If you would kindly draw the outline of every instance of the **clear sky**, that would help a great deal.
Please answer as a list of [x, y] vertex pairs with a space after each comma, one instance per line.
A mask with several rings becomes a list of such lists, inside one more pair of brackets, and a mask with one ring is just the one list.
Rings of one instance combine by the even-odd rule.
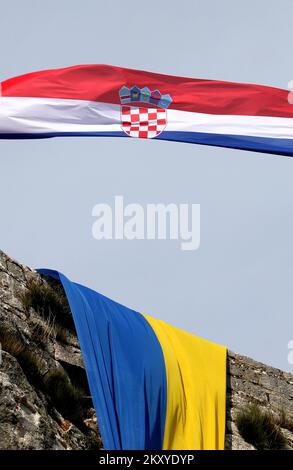
[[[292, 371], [293, 366], [287, 363], [287, 342], [293, 338], [293, 280], [293, 160], [289, 158], [187, 144], [136, 139], [58, 138], [38, 141], [0, 141], [0, 248], [16, 259], [32, 267], [48, 267], [60, 270], [73, 280], [84, 284], [130, 307], [162, 319], [198, 335], [275, 366]], [[57, 1], [10, 0], [1, 4], [0, 28], [1, 52], [0, 80], [35, 70], [89, 63], [104, 63], [176, 75], [271, 85], [284, 88], [293, 77], [292, 56], [293, 32], [293, 0], [270, 1], [200, 0], [125, 2], [107, 0]], [[113, 203], [115, 195], [123, 195], [126, 203], [199, 203], [201, 207], [201, 245], [198, 251], [180, 251], [178, 241], [96, 241], [91, 234], [93, 206], [98, 203]]]

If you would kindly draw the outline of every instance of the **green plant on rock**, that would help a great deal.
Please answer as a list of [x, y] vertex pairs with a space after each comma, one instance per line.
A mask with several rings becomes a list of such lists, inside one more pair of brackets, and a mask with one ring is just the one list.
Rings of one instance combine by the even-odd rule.
[[276, 420], [272, 414], [266, 411], [262, 411], [260, 407], [254, 403], [247, 406], [238, 412], [236, 419], [236, 423], [240, 434], [245, 441], [253, 445], [256, 449], [261, 450], [284, 449], [287, 443], [285, 438], [281, 431], [279, 426]]
[[79, 388], [72, 384], [68, 375], [63, 369], [59, 368], [58, 369], [50, 370], [44, 377], [43, 383], [45, 392], [50, 396], [53, 404], [58, 411], [67, 419], [76, 423], [81, 423], [84, 416], [83, 400], [84, 392]]
[[0, 339], [1, 345], [3, 350], [7, 352], [11, 355], [16, 358], [23, 371], [28, 378], [32, 384], [39, 386], [41, 382], [42, 373], [44, 366], [43, 362], [36, 353], [27, 348], [27, 347], [20, 337], [14, 332], [10, 330], [4, 325], [0, 324]]
[[63, 343], [67, 343], [68, 339], [68, 330], [62, 326], [58, 324], [56, 324], [56, 336], [57, 340], [58, 340]]
[[27, 312], [31, 307], [42, 317], [46, 320], [52, 321], [52, 319], [64, 327], [74, 331], [74, 323], [68, 303], [62, 287], [57, 284], [53, 289], [50, 285], [41, 283], [34, 280], [32, 280], [27, 283], [27, 290], [22, 294], [21, 299], [23, 305]]
[[16, 358], [20, 355], [24, 348], [24, 345], [20, 338], [14, 333], [4, 325], [1, 322], [0, 327], [0, 339], [2, 351], [3, 350], [7, 352], [11, 355]]
[[280, 412], [280, 414], [278, 418], [277, 417], [277, 422], [280, 427], [288, 430], [293, 433], [293, 420], [289, 415], [288, 417], [284, 409], [282, 408]]
[[55, 338], [56, 336], [56, 330], [55, 319], [53, 318], [49, 318], [46, 320], [44, 320], [40, 318], [35, 318], [30, 321], [31, 337], [37, 344], [45, 346], [50, 338]]
[[18, 357], [17, 356], [18, 361], [24, 372], [29, 379], [31, 384], [38, 386], [41, 386], [42, 375], [44, 367], [43, 361], [33, 352], [29, 350], [24, 349]]

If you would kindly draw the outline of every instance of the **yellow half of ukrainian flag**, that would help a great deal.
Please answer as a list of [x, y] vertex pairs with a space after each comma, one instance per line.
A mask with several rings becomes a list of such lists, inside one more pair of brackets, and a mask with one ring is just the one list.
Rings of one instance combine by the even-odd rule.
[[145, 316], [157, 336], [162, 348], [165, 362], [167, 381], [167, 407], [163, 445], [163, 449], [180, 450], [190, 449], [199, 450], [224, 450], [225, 432], [226, 398], [226, 361], [227, 351], [225, 347], [217, 345], [174, 327], [160, 320]]

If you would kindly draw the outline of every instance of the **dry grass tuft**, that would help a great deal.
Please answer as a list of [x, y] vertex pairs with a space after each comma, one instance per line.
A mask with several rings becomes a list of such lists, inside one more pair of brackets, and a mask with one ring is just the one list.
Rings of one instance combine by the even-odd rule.
[[52, 321], [52, 319], [64, 327], [69, 329], [75, 332], [74, 324], [70, 309], [62, 287], [57, 285], [54, 289], [51, 286], [37, 282], [34, 280], [30, 280], [27, 285], [27, 289], [21, 296], [22, 303], [26, 311], [32, 308], [42, 317], [47, 321]]
[[32, 384], [39, 386], [41, 382], [42, 372], [44, 367], [44, 363], [33, 351], [29, 350], [25, 344], [22, 340], [16, 333], [11, 331], [4, 325], [0, 323], [0, 339], [1, 345], [3, 350], [7, 352], [11, 355], [16, 358], [26, 376], [27, 376]]
[[267, 450], [282, 449], [286, 448], [287, 442], [280, 429], [279, 423], [272, 414], [266, 411], [262, 411], [259, 406], [253, 403], [242, 409], [238, 414], [236, 418], [236, 423], [241, 436], [243, 437], [245, 441], [253, 445], [257, 450]]

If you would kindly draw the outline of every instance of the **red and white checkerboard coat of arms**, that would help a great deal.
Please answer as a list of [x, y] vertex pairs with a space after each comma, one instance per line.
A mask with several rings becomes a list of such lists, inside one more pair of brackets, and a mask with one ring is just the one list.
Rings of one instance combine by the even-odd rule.
[[157, 108], [138, 108], [125, 106], [121, 106], [121, 118], [122, 128], [124, 132], [128, 135], [132, 137], [145, 138], [152, 138], [157, 136], [165, 129], [167, 122], [167, 115], [166, 110]]
[[[163, 95], [157, 90], [152, 92], [146, 87], [141, 89], [136, 86], [132, 87], [133, 88], [122, 87], [119, 93], [121, 102], [121, 128], [129, 137], [146, 138], [153, 138], [159, 135], [166, 128], [167, 122], [167, 111], [166, 109], [172, 101], [170, 95]], [[143, 107], [143, 104], [147, 104], [148, 105]], [[128, 106], [124, 106], [127, 102]], [[133, 103], [133, 106], [128, 105]]]

